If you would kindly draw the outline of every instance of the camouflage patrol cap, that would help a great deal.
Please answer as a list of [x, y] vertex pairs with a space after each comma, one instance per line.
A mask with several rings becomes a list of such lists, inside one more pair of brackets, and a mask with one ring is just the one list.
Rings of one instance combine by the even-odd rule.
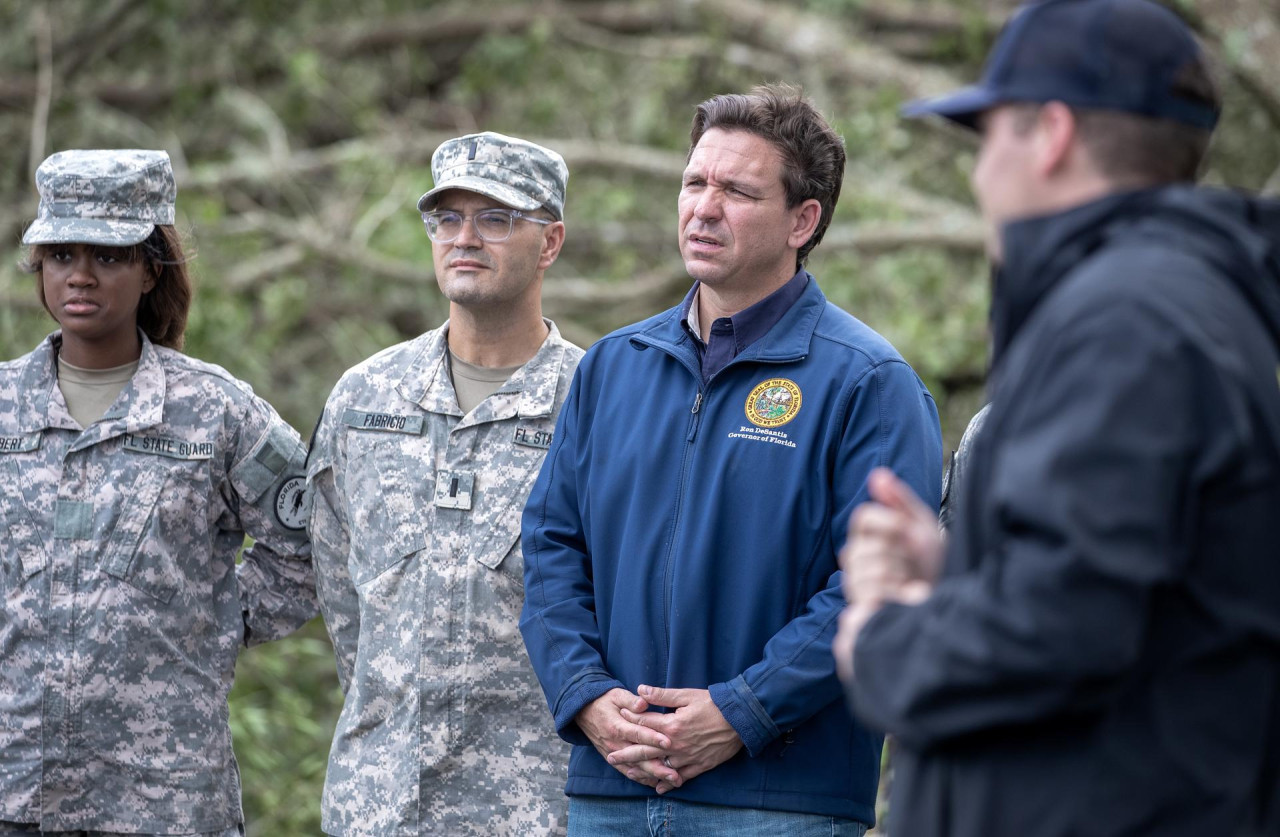
[[484, 195], [513, 208], [526, 211], [545, 208], [558, 220], [562, 220], [568, 174], [566, 163], [558, 153], [534, 143], [492, 132], [482, 132], [445, 141], [435, 152], [432, 159], [433, 188], [420, 198], [417, 205], [424, 213], [434, 207], [441, 192], [450, 189], [460, 189]]
[[24, 244], [79, 243], [124, 246], [138, 244], [147, 238], [158, 224], [174, 224], [175, 217], [176, 184], [169, 156], [164, 150], [68, 150], [55, 153], [42, 162], [35, 175], [40, 201], [36, 220], [27, 228], [22, 239]]

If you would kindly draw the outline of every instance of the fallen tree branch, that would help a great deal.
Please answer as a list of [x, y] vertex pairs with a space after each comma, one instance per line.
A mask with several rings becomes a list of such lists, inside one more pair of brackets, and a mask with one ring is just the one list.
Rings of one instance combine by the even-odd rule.
[[34, 10], [32, 21], [38, 63], [37, 90], [30, 134], [29, 159], [28, 172], [33, 175], [40, 163], [44, 159], [47, 139], [48, 120], [54, 82], [52, 32], [52, 26], [47, 8], [41, 5]]
[[98, 17], [70, 35], [57, 45], [56, 53], [66, 58], [60, 69], [60, 75], [65, 80], [73, 79], [94, 62], [111, 56], [132, 42], [136, 42], [140, 28], [146, 23], [145, 16], [129, 22], [128, 17], [142, 5], [141, 0], [116, 0]]
[[[281, 160], [269, 154], [239, 157], [229, 162], [195, 166], [179, 184], [181, 188], [216, 191], [233, 185], [273, 183], [367, 159], [393, 159], [401, 163], [426, 164], [436, 146], [455, 135], [441, 131], [385, 134], [373, 139], [344, 140], [321, 148], [294, 150]], [[644, 146], [576, 139], [527, 137], [533, 141], [554, 149], [563, 155], [572, 171], [582, 168], [605, 168], [669, 178], [677, 182], [686, 164], [682, 154]]]
[[555, 30], [556, 36], [576, 46], [608, 52], [630, 58], [653, 61], [668, 61], [676, 59], [721, 59], [730, 64], [752, 70], [763, 77], [782, 78], [793, 74], [797, 63], [773, 52], [737, 43], [725, 45], [704, 35], [619, 35], [568, 16], [561, 18]]
[[685, 4], [710, 19], [726, 21], [734, 37], [757, 46], [774, 49], [809, 64], [821, 64], [832, 75], [871, 83], [892, 85], [911, 97], [934, 95], [958, 86], [957, 79], [950, 73], [941, 69], [904, 60], [892, 52], [858, 36], [857, 32], [834, 24], [831, 17], [809, 13], [760, 0], [684, 0]]
[[392, 48], [404, 46], [423, 47], [478, 39], [484, 35], [524, 30], [537, 23], [551, 21], [568, 16], [583, 22], [618, 32], [638, 32], [671, 27], [676, 19], [674, 3], [615, 2], [562, 4], [558, 2], [535, 2], [478, 8], [475, 2], [466, 2], [388, 19], [384, 18], [364, 27], [356, 27], [349, 24], [327, 27], [310, 39], [311, 45], [334, 57], [350, 57], [363, 54], [380, 53]]
[[978, 255], [983, 253], [985, 245], [984, 229], [976, 216], [945, 222], [870, 223], [830, 228], [815, 252], [825, 252], [851, 250], [870, 255], [906, 249], [940, 249]]

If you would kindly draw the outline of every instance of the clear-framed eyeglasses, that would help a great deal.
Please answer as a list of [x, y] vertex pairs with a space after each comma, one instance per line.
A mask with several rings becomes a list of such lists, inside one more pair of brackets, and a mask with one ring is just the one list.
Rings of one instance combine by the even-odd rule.
[[450, 243], [461, 235], [464, 224], [469, 217], [478, 236], [486, 242], [497, 243], [505, 241], [511, 236], [516, 220], [523, 220], [542, 225], [548, 225], [555, 222], [532, 217], [522, 211], [510, 209], [493, 208], [481, 211], [469, 216], [453, 211], [432, 211], [421, 213], [428, 236], [435, 243]]

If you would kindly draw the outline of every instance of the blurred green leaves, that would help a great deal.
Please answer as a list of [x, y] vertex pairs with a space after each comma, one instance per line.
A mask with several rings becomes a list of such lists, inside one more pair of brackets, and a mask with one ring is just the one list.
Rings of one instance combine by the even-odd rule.
[[336, 677], [332, 650], [318, 619], [286, 641], [242, 651], [237, 667], [236, 683], [230, 699], [233, 740], [242, 777], [247, 834], [253, 837], [319, 834], [318, 801], [327, 762], [327, 753], [342, 698]]

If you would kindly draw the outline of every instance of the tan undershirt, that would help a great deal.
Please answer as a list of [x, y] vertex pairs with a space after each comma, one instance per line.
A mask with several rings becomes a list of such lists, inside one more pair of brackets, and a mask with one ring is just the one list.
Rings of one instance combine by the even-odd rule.
[[107, 369], [83, 369], [68, 363], [59, 356], [58, 361], [58, 384], [73, 419], [83, 427], [88, 427], [103, 416], [136, 372], [139, 361]]
[[474, 365], [462, 360], [450, 351], [449, 356], [452, 379], [459, 404], [464, 414], [470, 412], [490, 395], [497, 391], [521, 366], [493, 368]]

